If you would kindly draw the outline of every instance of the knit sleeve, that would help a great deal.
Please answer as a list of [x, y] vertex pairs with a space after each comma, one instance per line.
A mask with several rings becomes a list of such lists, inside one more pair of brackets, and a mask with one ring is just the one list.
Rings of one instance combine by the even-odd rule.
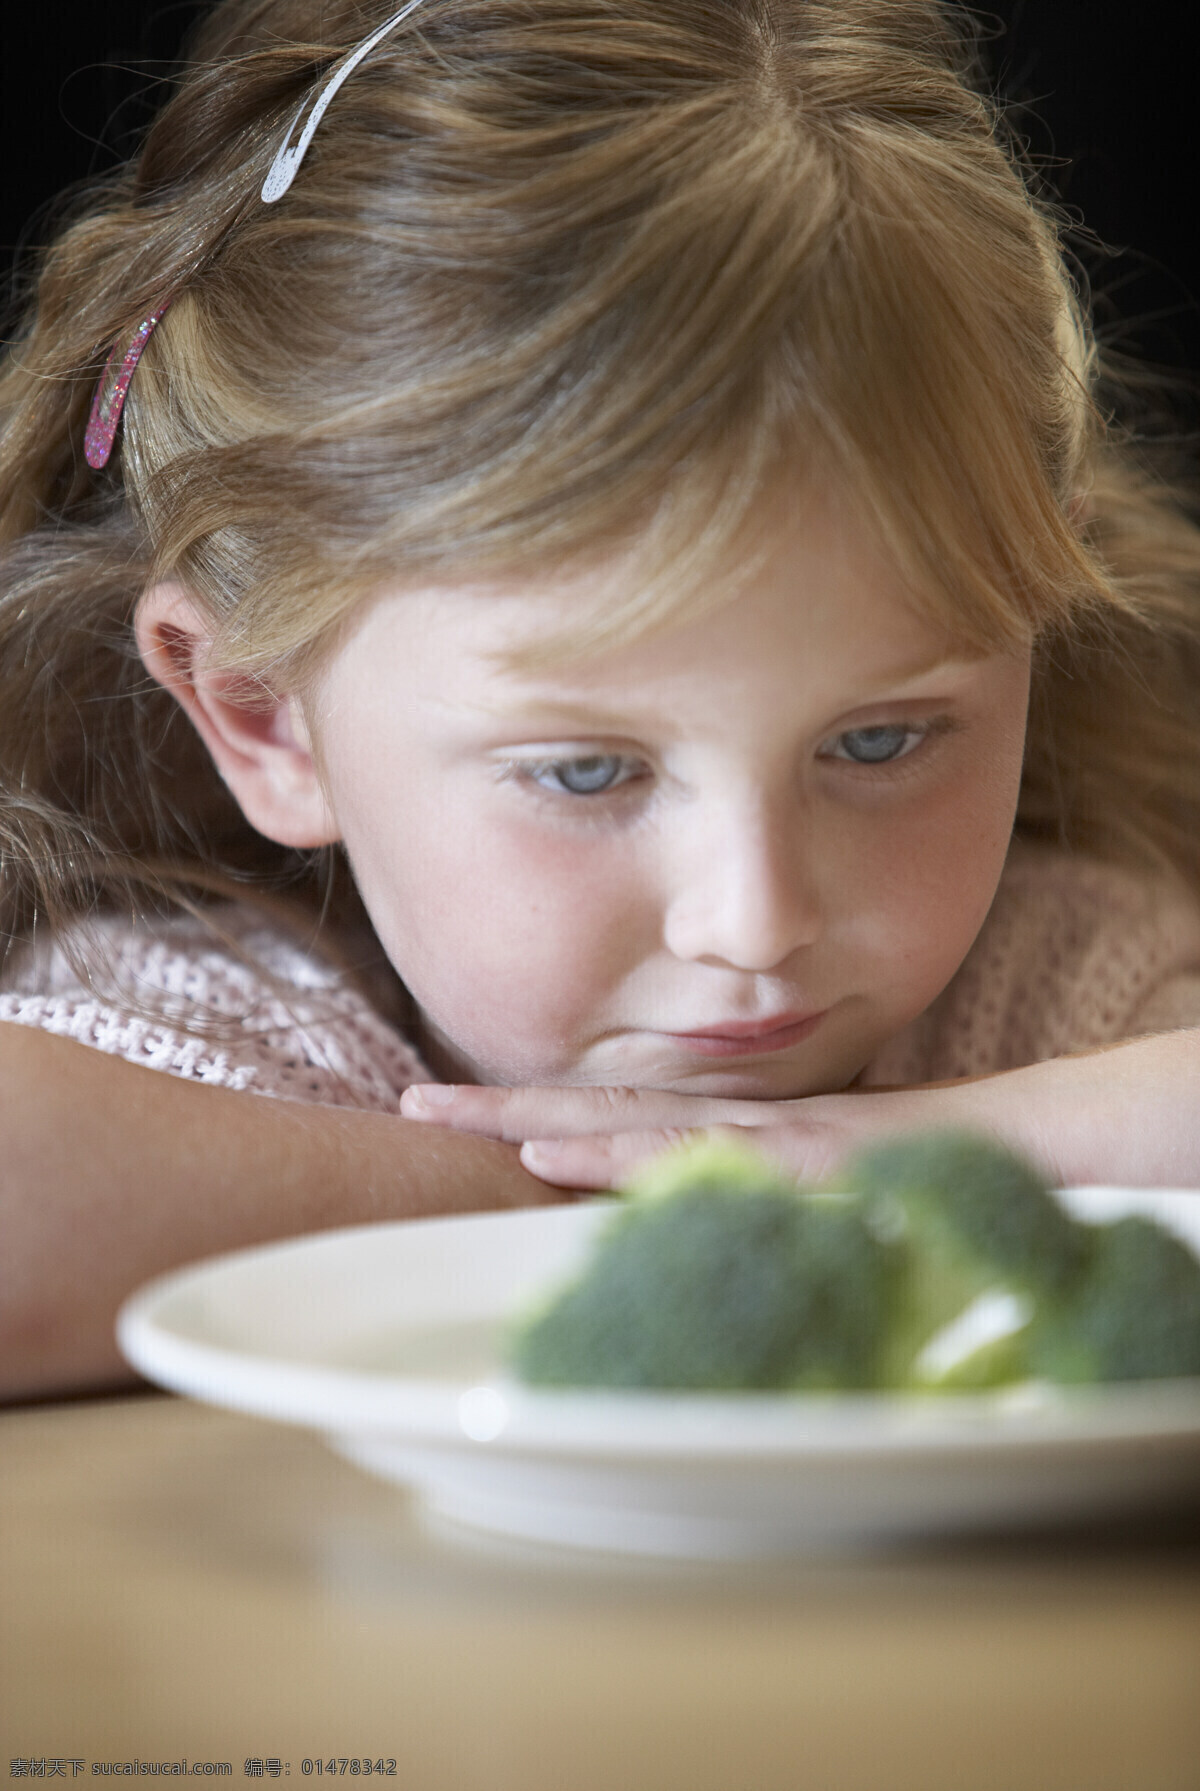
[[184, 915], [159, 923], [95, 920], [79, 938], [96, 973], [83, 981], [60, 943], [27, 951], [6, 974], [0, 993], [0, 1020], [49, 1031], [132, 1062], [192, 1081], [297, 1101], [396, 1113], [402, 1090], [415, 1080], [434, 1080], [413, 1048], [375, 1011], [364, 995], [316, 952], [306, 949], [252, 908], [232, 905], [214, 912], [210, 923]]
[[1131, 1017], [1130, 1037], [1190, 1027], [1200, 1027], [1200, 970], [1193, 970], [1170, 979], [1152, 993]]
[[1200, 903], [1181, 883], [1034, 847], [1015, 846], [985, 924], [960, 970], [926, 1013], [882, 1049], [860, 1080], [862, 1085], [907, 1084], [994, 1073], [1154, 1032], [1200, 1024]]

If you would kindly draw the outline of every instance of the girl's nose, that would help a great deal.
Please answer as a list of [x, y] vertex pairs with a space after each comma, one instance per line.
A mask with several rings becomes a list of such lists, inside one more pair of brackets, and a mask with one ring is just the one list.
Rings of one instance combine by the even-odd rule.
[[695, 839], [672, 882], [664, 920], [664, 944], [677, 958], [731, 966], [744, 971], [764, 972], [779, 967], [796, 951], [813, 944], [821, 932], [821, 920], [800, 818], [794, 811], [787, 817], [746, 816], [705, 831], [703, 839]]

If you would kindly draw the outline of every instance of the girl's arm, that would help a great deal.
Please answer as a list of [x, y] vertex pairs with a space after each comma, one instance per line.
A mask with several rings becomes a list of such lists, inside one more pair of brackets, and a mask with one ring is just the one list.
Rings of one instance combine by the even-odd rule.
[[548, 1203], [563, 1198], [520, 1167], [515, 1149], [484, 1139], [437, 1132], [389, 1116], [298, 1104], [197, 1085], [23, 1025], [0, 1024], [0, 1234], [0, 1397], [19, 1397], [123, 1383], [134, 1378], [115, 1347], [112, 1322], [121, 1299], [148, 1277], [193, 1258], [317, 1229], [362, 1221]]
[[424, 1106], [421, 1089], [409, 1089], [402, 1099], [402, 1112], [427, 1124], [512, 1142], [559, 1140], [550, 1150], [526, 1142], [521, 1159], [546, 1180], [565, 1187], [603, 1188], [617, 1184], [637, 1163], [690, 1129], [753, 1128], [763, 1149], [803, 1176], [820, 1177], [863, 1139], [895, 1130], [974, 1125], [1028, 1153], [1061, 1185], [1105, 1184], [1200, 1187], [1200, 1027], [1149, 1036], [989, 1076], [906, 1089], [851, 1092], [778, 1102], [717, 1099], [634, 1089], [465, 1087], [435, 1090], [440, 1104]]

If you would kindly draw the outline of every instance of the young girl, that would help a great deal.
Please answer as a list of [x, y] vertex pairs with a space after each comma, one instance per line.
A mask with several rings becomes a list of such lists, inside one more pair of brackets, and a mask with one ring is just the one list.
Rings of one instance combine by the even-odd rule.
[[7, 1264], [1, 1321], [10, 1389], [58, 1388], [114, 1377], [113, 1308], [146, 1274], [205, 1252], [336, 1223], [563, 1198], [563, 1188], [603, 1188], [680, 1130], [733, 1124], [808, 1174], [868, 1132], [975, 1122], [1035, 1152], [1062, 1181], [1200, 1181], [1200, 541], [1117, 427], [1055, 232], [978, 84], [960, 13], [933, 0], [429, 0], [221, 0], [136, 163], [90, 201], [45, 260], [27, 328], [4, 372], [0, 706], [6, 959], [0, 996]]

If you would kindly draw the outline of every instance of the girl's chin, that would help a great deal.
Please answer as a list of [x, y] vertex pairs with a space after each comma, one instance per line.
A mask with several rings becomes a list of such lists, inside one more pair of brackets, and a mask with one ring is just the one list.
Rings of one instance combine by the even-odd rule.
[[514, 1053], [511, 1048], [492, 1051], [480, 1040], [462, 1048], [427, 1030], [415, 1043], [436, 1078], [448, 1083], [506, 1087], [611, 1087], [640, 1088], [701, 1098], [754, 1101], [785, 1101], [841, 1092], [852, 1085], [871, 1055], [863, 1050], [814, 1053], [814, 1041], [792, 1050], [718, 1057], [671, 1045], [669, 1035], [628, 1033], [606, 1036], [561, 1056]]
[[563, 1080], [595, 1086], [623, 1086], [677, 1093], [697, 1098], [760, 1101], [785, 1101], [844, 1091], [859, 1072], [861, 1065], [858, 1061], [845, 1068], [777, 1059], [714, 1060], [710, 1057], [656, 1054], [646, 1054], [640, 1062], [607, 1060], [601, 1064], [589, 1064], [586, 1074], [576, 1073]]

